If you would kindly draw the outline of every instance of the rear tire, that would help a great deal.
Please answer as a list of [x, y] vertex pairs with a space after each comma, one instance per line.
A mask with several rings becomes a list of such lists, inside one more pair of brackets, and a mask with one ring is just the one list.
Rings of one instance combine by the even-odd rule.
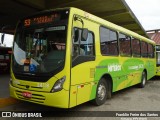
[[147, 76], [145, 71], [142, 72], [141, 83], [139, 85], [140, 88], [144, 88], [146, 84], [147, 80]]
[[109, 90], [107, 89], [109, 89], [106, 79], [102, 78], [99, 82], [97, 86], [96, 95], [96, 97], [93, 101], [95, 105], [99, 106], [105, 103], [106, 100], [109, 95], [108, 92], [109, 94]]

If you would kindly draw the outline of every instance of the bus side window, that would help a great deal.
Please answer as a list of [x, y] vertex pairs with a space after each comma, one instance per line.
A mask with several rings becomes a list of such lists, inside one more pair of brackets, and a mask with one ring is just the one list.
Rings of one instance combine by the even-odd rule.
[[73, 46], [72, 51], [72, 57], [75, 58], [78, 56], [93, 56], [94, 54], [94, 37], [92, 32], [90, 32], [88, 33], [88, 37], [86, 41], [81, 41], [81, 34], [82, 30], [78, 28], [74, 28], [74, 32], [73, 43], [72, 48]]
[[83, 41], [83, 46], [85, 51], [85, 55], [88, 56], [94, 56], [95, 55], [94, 50], [94, 35], [91, 31], [90, 33], [89, 31], [87, 41]]
[[150, 58], [154, 58], [154, 46], [153, 45], [148, 43], [148, 57]]
[[141, 56], [144, 57], [148, 57], [148, 46], [146, 42], [142, 41], [141, 42]]
[[131, 37], [121, 33], [119, 33], [119, 37], [120, 49], [120, 55], [123, 56], [127, 57], [131, 56]]
[[132, 53], [133, 57], [140, 57], [141, 56], [140, 53], [141, 53], [140, 50], [140, 40], [137, 39], [132, 37]]
[[101, 54], [105, 56], [107, 55], [114, 56], [115, 56], [119, 54], [118, 51], [118, 41], [117, 36], [118, 38], [117, 33], [116, 31], [113, 31], [109, 29], [104, 27], [100, 27], [100, 35], [101, 49]]

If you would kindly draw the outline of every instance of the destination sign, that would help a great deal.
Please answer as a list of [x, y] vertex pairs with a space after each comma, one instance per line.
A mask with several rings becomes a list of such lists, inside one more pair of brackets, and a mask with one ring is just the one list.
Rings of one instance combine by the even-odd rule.
[[48, 23], [52, 23], [56, 21], [59, 21], [68, 19], [69, 13], [69, 11], [67, 10], [64, 10], [60, 11], [54, 11], [52, 12], [44, 13], [40, 15], [39, 14], [33, 17], [28, 18], [23, 21], [24, 28], [25, 27], [27, 27], [35, 25], [44, 24]]
[[60, 19], [60, 15], [56, 14], [51, 14], [53, 15], [50, 15], [46, 16], [48, 15], [36, 17], [35, 18], [25, 19], [24, 21], [24, 25], [25, 27], [37, 24], [41, 24], [53, 22], [55, 20], [56, 20]]

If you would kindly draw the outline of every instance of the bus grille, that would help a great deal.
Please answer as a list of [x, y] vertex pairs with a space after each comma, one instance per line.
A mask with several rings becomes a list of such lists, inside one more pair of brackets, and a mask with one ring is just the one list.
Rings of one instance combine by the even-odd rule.
[[23, 100], [28, 101], [39, 103], [44, 103], [45, 99], [45, 96], [38, 94], [32, 94], [32, 97], [31, 98], [27, 98], [22, 95], [22, 91], [18, 91], [17, 89], [16, 94], [17, 95], [19, 99]]
[[49, 76], [36, 76], [38, 75], [34, 76], [30, 75], [19, 74], [15, 74], [15, 78], [17, 79], [29, 81], [40, 82], [45, 82], [47, 81], [52, 77], [48, 75]]

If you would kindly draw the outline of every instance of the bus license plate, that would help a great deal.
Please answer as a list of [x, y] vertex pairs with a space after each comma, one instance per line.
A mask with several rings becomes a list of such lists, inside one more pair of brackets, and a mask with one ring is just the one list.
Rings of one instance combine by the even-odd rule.
[[32, 93], [28, 92], [22, 92], [22, 96], [28, 98], [32, 98]]

